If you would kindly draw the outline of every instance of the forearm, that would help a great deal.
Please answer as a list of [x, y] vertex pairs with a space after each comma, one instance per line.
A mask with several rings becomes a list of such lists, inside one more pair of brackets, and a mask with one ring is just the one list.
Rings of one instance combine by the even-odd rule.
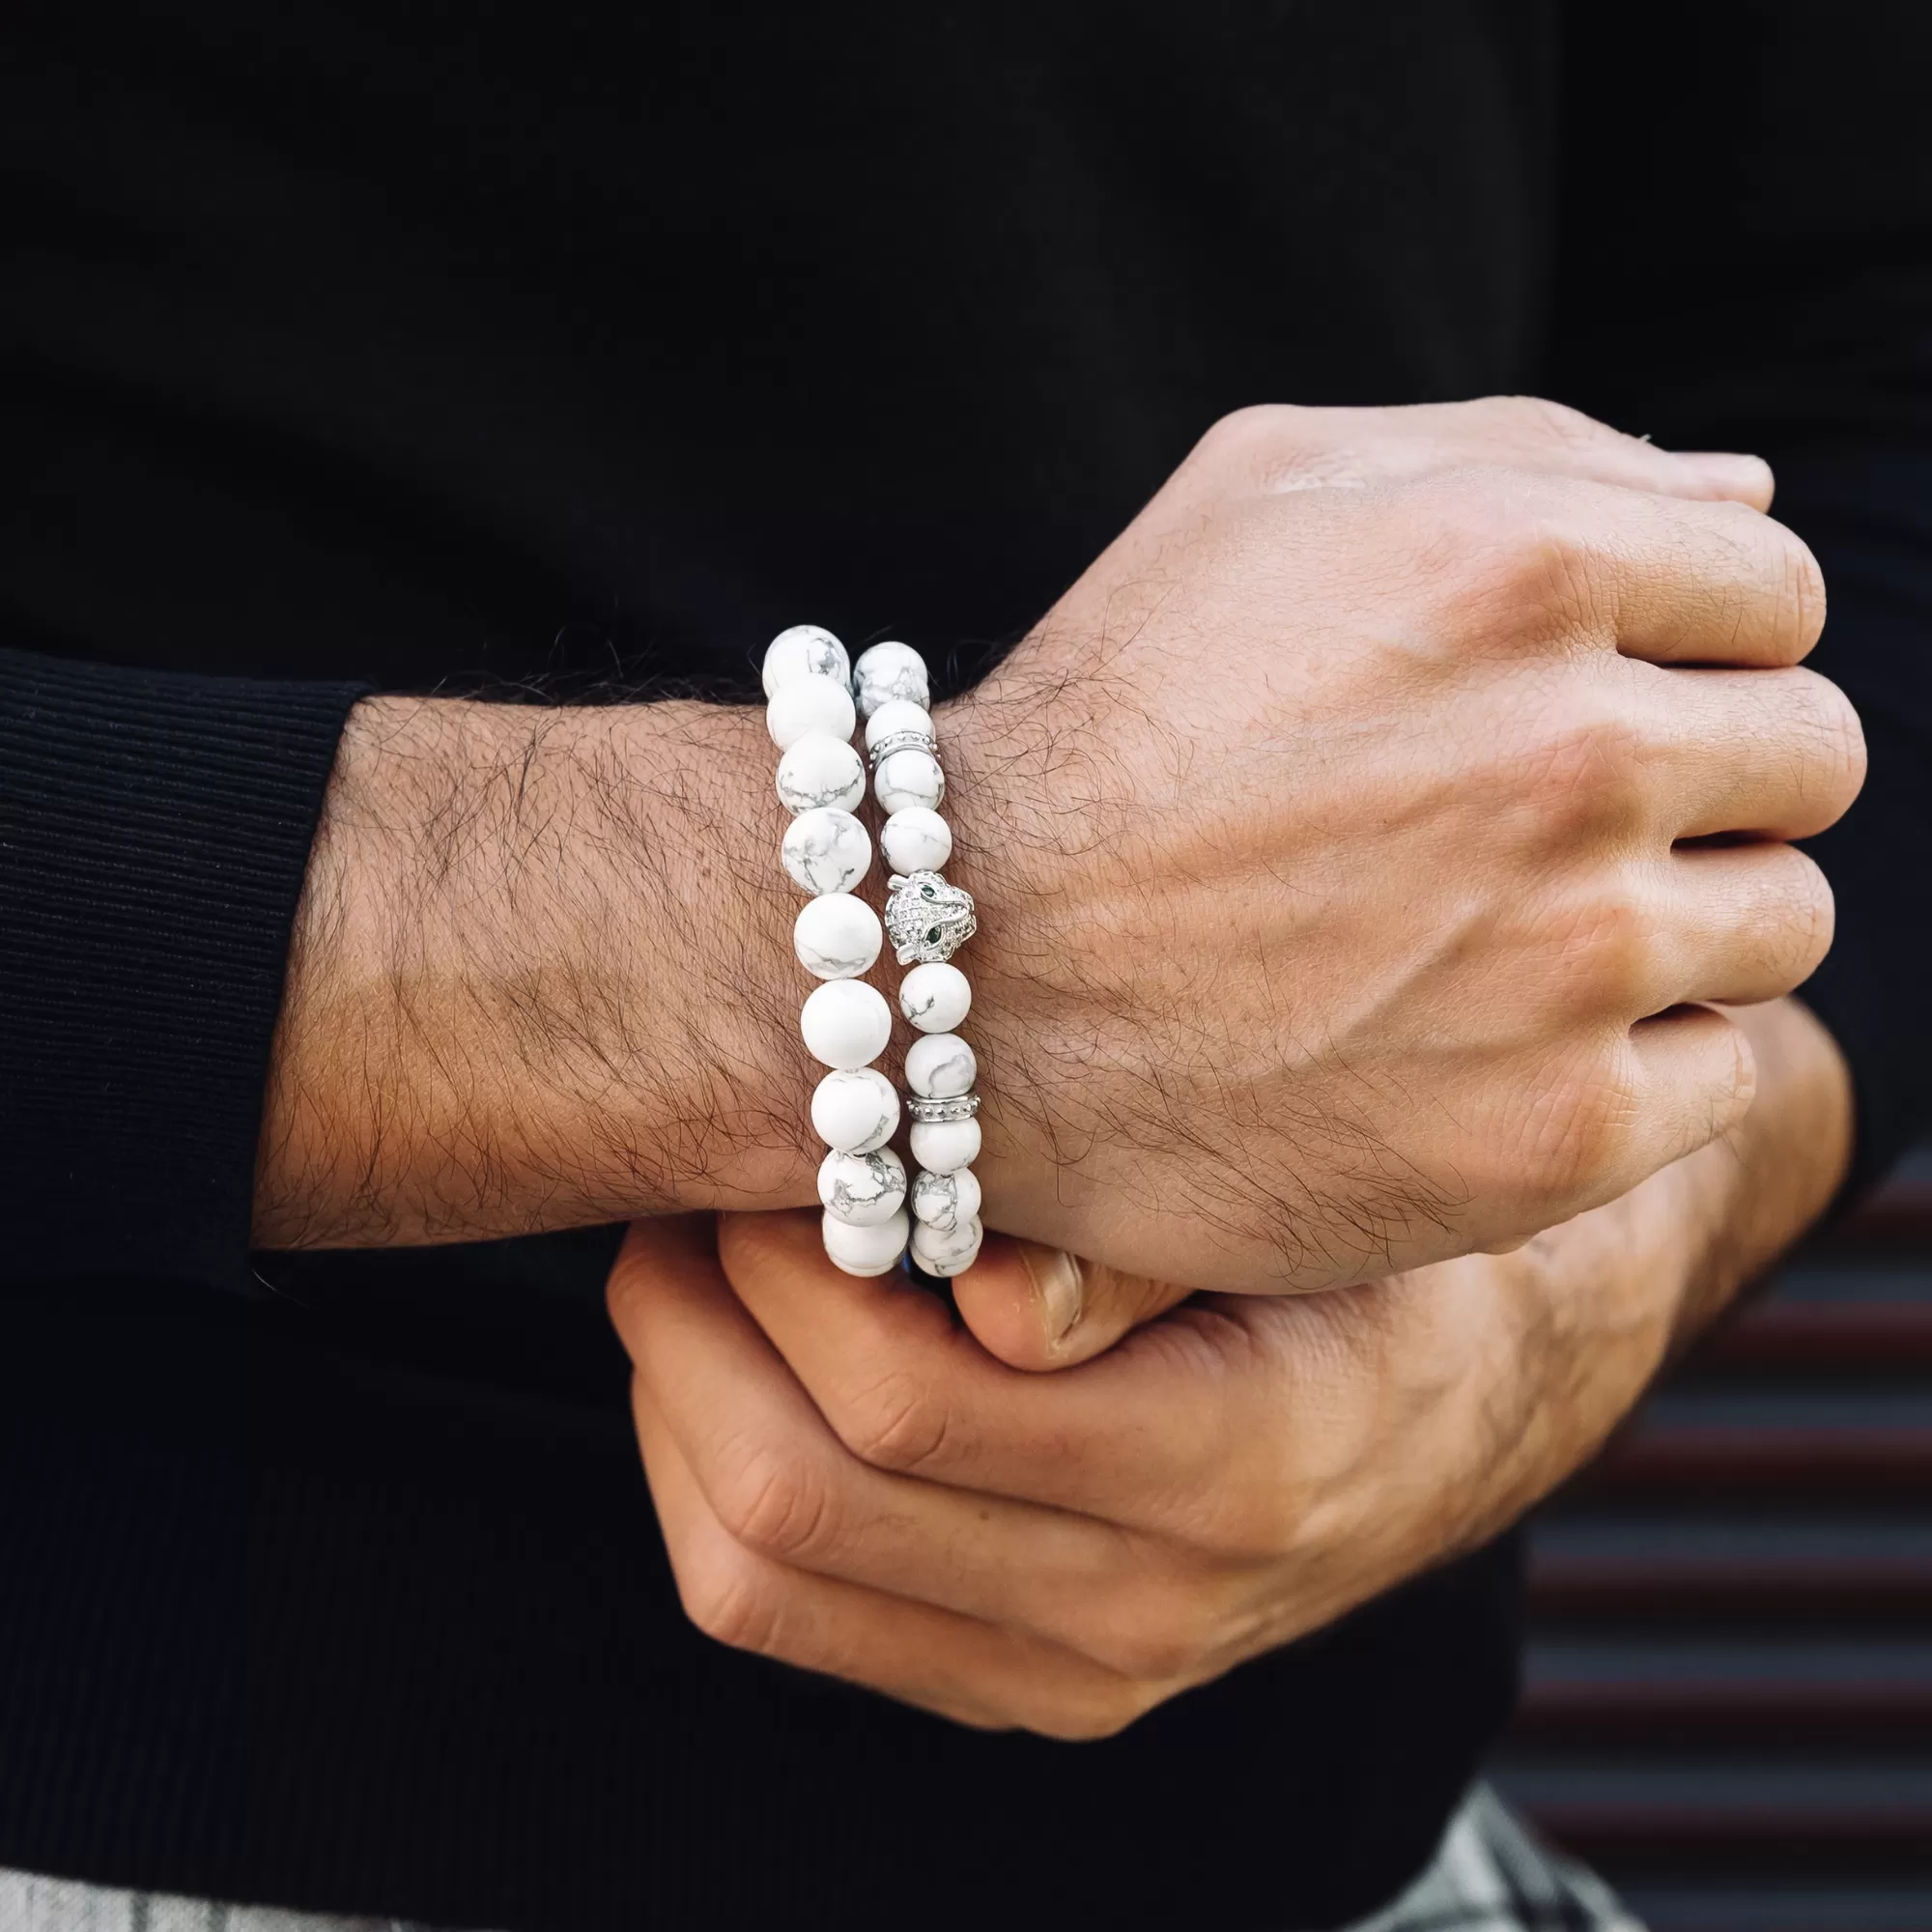
[[799, 1038], [788, 926], [794, 910], [776, 858], [784, 814], [771, 792], [771, 750], [757, 712], [698, 704], [545, 708], [388, 697], [358, 704], [344, 738], [305, 884], [269, 1085], [256, 1185], [255, 1238], [263, 1246], [410, 1243], [506, 1236], [674, 1208], [797, 1205], [812, 1196], [805, 1111], [811, 1072]]

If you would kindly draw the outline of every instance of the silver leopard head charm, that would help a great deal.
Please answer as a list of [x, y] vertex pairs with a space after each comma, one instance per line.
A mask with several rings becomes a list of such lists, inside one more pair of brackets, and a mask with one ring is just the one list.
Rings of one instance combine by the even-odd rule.
[[891, 892], [885, 911], [885, 926], [895, 948], [898, 964], [944, 962], [977, 930], [974, 900], [966, 891], [949, 884], [937, 871], [920, 870], [907, 875], [892, 874], [889, 881]]

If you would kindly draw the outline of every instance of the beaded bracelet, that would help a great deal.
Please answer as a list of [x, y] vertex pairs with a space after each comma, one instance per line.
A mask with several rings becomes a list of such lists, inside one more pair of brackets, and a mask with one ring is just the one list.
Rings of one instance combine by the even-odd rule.
[[831, 1149], [818, 1173], [826, 1251], [837, 1265], [854, 1275], [881, 1275], [895, 1266], [908, 1246], [907, 1174], [890, 1143], [900, 1121], [899, 1095], [873, 1065], [890, 1038], [891, 1018], [884, 998], [863, 980], [884, 943], [879, 919], [853, 892], [870, 867], [871, 840], [854, 811], [864, 798], [866, 774], [849, 739], [863, 714], [875, 795], [888, 815], [879, 838], [893, 870], [885, 921], [900, 965], [912, 965], [899, 989], [899, 1010], [921, 1034], [906, 1055], [912, 1152], [921, 1170], [911, 1187], [911, 1258], [924, 1273], [949, 1278], [969, 1268], [981, 1246], [980, 1189], [969, 1166], [980, 1148], [973, 1049], [953, 1032], [970, 1008], [971, 988], [950, 956], [977, 928], [972, 897], [941, 875], [952, 847], [951, 832], [936, 810], [944, 796], [923, 661], [902, 642], [874, 645], [850, 668], [842, 643], [819, 627], [800, 625], [774, 639], [763, 660], [768, 729], [781, 750], [778, 794], [794, 815], [781, 846], [786, 872], [812, 896], [794, 923], [794, 947], [801, 963], [823, 981], [805, 1003], [800, 1022], [808, 1049], [830, 1069], [811, 1097], [811, 1122]]
[[918, 653], [902, 643], [882, 643], [863, 654], [854, 673], [878, 804], [889, 813], [879, 838], [892, 868], [884, 924], [900, 966], [910, 966], [897, 993], [900, 1012], [919, 1033], [905, 1056], [911, 1151], [919, 1170], [911, 1189], [911, 1259], [926, 1274], [947, 1279], [971, 1267], [981, 1246], [980, 1188], [970, 1165], [980, 1150], [976, 1057], [955, 1031], [971, 1008], [971, 984], [951, 957], [978, 929], [972, 895], [942, 876], [952, 846], [950, 829], [937, 810], [946, 789], [937, 755], [925, 668]]

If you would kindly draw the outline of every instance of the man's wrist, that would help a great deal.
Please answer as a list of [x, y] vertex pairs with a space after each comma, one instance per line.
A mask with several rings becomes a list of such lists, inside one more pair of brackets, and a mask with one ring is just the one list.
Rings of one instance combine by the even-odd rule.
[[546, 708], [382, 697], [357, 706], [345, 735], [299, 915], [265, 1117], [257, 1190], [257, 1238], [263, 1245], [363, 1245], [497, 1236], [681, 1207], [790, 1205], [810, 1199], [810, 1069], [798, 1041], [788, 932], [794, 908], [774, 862], [784, 815], [771, 792], [769, 748], [756, 711], [697, 704]]

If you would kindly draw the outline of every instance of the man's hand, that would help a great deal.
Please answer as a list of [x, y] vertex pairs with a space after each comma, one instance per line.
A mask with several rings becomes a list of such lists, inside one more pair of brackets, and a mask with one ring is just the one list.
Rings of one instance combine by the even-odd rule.
[[[1735, 1137], [1664, 1170], [1623, 1198], [1502, 1257], [1470, 1257], [1386, 1281], [1308, 1297], [1196, 1299], [1061, 1375], [1027, 1374], [995, 1361], [936, 1299], [895, 1279], [855, 1281], [829, 1266], [809, 1215], [724, 1216], [637, 1225], [611, 1279], [610, 1307], [635, 1365], [635, 1407], [645, 1465], [688, 1613], [719, 1640], [867, 1685], [969, 1723], [1080, 1737], [1111, 1733], [1165, 1698], [1313, 1628], [1501, 1528], [1577, 1465], [1631, 1406], [1674, 1337], [1691, 1330], [1821, 1210], [1845, 1161], [1850, 1105], [1836, 1048], [1804, 1010], [1786, 1003], [1747, 1015], [1766, 1076], [1766, 1100]], [[1009, 1254], [961, 1277], [961, 1287], [1017, 1265]], [[1127, 1299], [1088, 1311], [1118, 1334]]]
[[[1747, 458], [1675, 458], [1541, 404], [1406, 411], [1253, 411], [1221, 426], [992, 681], [944, 712], [961, 877], [982, 899], [971, 1031], [987, 1070], [985, 1193], [994, 1224], [1193, 1287], [1316, 1287], [1509, 1240], [1613, 1192], [1722, 1126], [1750, 1091], [1748, 1053], [1708, 1013], [1646, 1019], [1683, 998], [1774, 994], [1807, 973], [1830, 933], [1829, 896], [1809, 863], [1780, 844], [1672, 851], [1672, 839], [1736, 831], [1780, 838], [1829, 823], [1857, 786], [1858, 726], [1832, 687], [1789, 666], [1817, 629], [1816, 576], [1802, 546], [1761, 516], [1769, 473]], [[510, 1235], [671, 1208], [809, 1204], [818, 1152], [806, 1109], [817, 1069], [803, 1050], [773, 753], [756, 711], [685, 703], [551, 709], [382, 696], [356, 707], [337, 764], [298, 923], [262, 1132], [255, 1236], [262, 1246], [380, 1244]], [[1635, 661], [1642, 654], [1773, 668], [1719, 671]]]
[[953, 874], [980, 899], [972, 1027], [983, 1072], [987, 1214], [996, 1226], [1198, 1289], [1319, 1288], [1515, 1240], [1613, 1196], [1735, 1123], [1753, 1091], [1749, 1047], [1730, 1021], [1690, 1001], [1765, 1001], [1802, 982], [1830, 943], [1830, 890], [1791, 840], [1831, 824], [1858, 790], [1863, 742], [1843, 696], [1799, 665], [1823, 622], [1823, 585], [1804, 544], [1761, 513], [1769, 473], [1747, 459], [1675, 458], [1547, 405], [1506, 401], [1413, 412], [1256, 410], [1224, 422], [993, 677], [942, 714], [959, 826]]

